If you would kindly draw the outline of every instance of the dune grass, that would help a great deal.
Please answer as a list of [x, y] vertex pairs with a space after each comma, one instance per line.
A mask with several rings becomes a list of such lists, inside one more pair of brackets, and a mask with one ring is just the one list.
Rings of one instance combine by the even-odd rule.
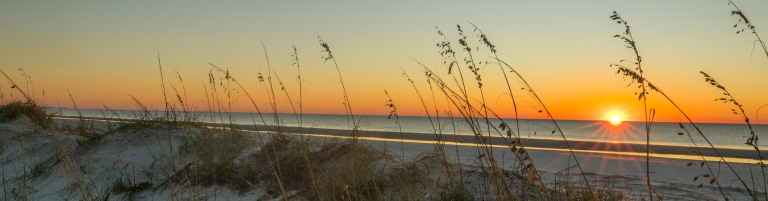
[[[0, 149], [5, 156], [7, 146], [18, 143], [22, 162], [19, 173], [3, 173], [4, 200], [35, 200], [35, 192], [46, 186], [35, 186], [37, 179], [53, 174], [61, 174], [73, 180], [58, 192], [63, 200], [138, 200], [162, 193], [169, 200], [217, 200], [224, 188], [243, 194], [258, 190], [264, 198], [288, 200], [304, 199], [309, 200], [593, 200], [664, 199], [652, 188], [650, 172], [651, 129], [655, 113], [645, 99], [654, 91], [674, 105], [712, 149], [717, 150], [696, 125], [658, 86], [652, 84], [643, 74], [642, 59], [626, 21], [615, 12], [610, 17], [626, 28], [619, 36], [634, 54], [632, 64], [610, 64], [618, 68], [618, 74], [631, 78], [631, 83], [639, 86], [639, 100], [643, 100], [646, 128], [646, 178], [647, 194], [633, 196], [627, 191], [615, 188], [611, 181], [590, 176], [590, 172], [585, 172], [553, 114], [520, 73], [499, 57], [495, 46], [486, 34], [473, 24], [471, 34], [458, 25], [456, 29], [459, 51], [439, 28], [437, 33], [443, 40], [437, 44], [444, 69], [431, 69], [416, 60], [424, 76], [412, 77], [403, 71], [404, 77], [412, 86], [432, 127], [436, 142], [432, 150], [407, 159], [402, 148], [400, 153], [362, 139], [365, 135], [360, 120], [355, 118], [342, 73], [328, 43], [318, 36], [324, 62], [332, 61], [340, 83], [350, 138], [330, 139], [304, 136], [302, 82], [297, 47], [293, 45], [292, 64], [297, 70], [298, 90], [287, 89], [271, 65], [264, 45], [267, 62], [266, 74], [260, 71], [258, 79], [265, 90], [263, 95], [253, 95], [234, 78], [235, 74], [211, 64], [208, 83], [203, 83], [206, 97], [204, 106], [189, 104], [182, 76], [176, 71], [176, 80], [166, 80], [162, 73], [162, 61], [158, 58], [164, 106], [157, 109], [147, 106], [131, 95], [136, 108], [133, 112], [119, 113], [106, 107], [104, 117], [100, 119], [87, 118], [80, 114], [76, 121], [56, 120], [57, 116], [41, 106], [46, 104], [34, 98], [34, 87], [29, 92], [30, 77], [24, 73], [28, 90], [24, 90], [2, 71], [20, 99], [2, 100], [0, 107], [0, 123], [31, 122], [18, 137], [0, 137]], [[557, 173], [558, 177], [553, 181], [543, 179], [534, 162], [548, 159], [531, 157], [522, 138], [518, 116], [523, 102], [549, 120], [570, 151], [568, 161], [579, 172], [571, 173], [571, 167]], [[491, 84], [483, 81], [484, 70], [490, 69], [504, 80], [505, 95], [512, 101], [515, 122], [507, 122], [486, 104], [486, 87]], [[739, 175], [721, 155], [719, 160], [730, 170], [753, 200], [768, 199], [768, 187], [757, 136], [753, 130], [746, 143], [756, 150], [760, 161], [756, 179], [748, 180]], [[447, 146], [451, 144], [451, 134], [456, 135], [456, 125], [463, 125], [474, 134], [476, 154], [461, 156], [457, 146], [455, 158], [449, 157]], [[143, 160], [133, 161], [122, 153], [128, 148], [118, 148], [110, 168], [98, 169], [90, 165], [101, 150], [118, 147], [141, 146], [148, 156]], [[242, 92], [256, 110], [252, 126], [232, 121], [233, 92]], [[734, 113], [742, 115], [751, 131], [751, 125], [743, 108], [723, 86], [708, 74], [702, 72], [707, 83], [723, 91], [726, 97], [717, 99], [735, 105]], [[701, 168], [706, 166], [708, 185], [716, 185], [723, 200], [733, 198], [724, 190], [725, 184], [717, 178], [712, 162], [702, 156]], [[289, 131], [278, 111], [280, 104], [288, 105], [299, 123], [298, 133]], [[44, 150], [30, 150], [30, 146], [43, 137], [51, 138], [56, 149]], [[402, 134], [396, 103], [385, 89], [388, 99], [385, 104]], [[738, 31], [751, 30], [765, 50], [765, 46], [741, 10], [730, 2], [736, 9], [731, 15], [737, 15], [747, 28]], [[430, 92], [421, 91], [415, 80], [425, 80]], [[258, 98], [267, 99], [269, 108], [259, 108]], [[477, 167], [461, 163], [462, 158], [477, 161]], [[513, 155], [511, 165], [497, 159]], [[492, 138], [503, 139], [504, 145], [492, 144]], [[279, 103], [276, 96], [285, 96], [289, 103]], [[441, 113], [450, 118], [452, 122], [441, 122]], [[698, 148], [690, 133], [681, 123], [692, 142]], [[292, 102], [291, 95], [298, 94], [298, 102]], [[443, 129], [445, 125], [451, 125], [454, 131]], [[6, 176], [17, 178], [13, 181], [5, 181]], [[77, 109], [75, 98], [70, 93], [70, 98]], [[474, 46], [485, 46], [484, 52]], [[501, 121], [497, 126], [491, 121]]]
[[[625, 27], [625, 31], [614, 36], [622, 40], [628, 49], [630, 49], [634, 56], [633, 61], [627, 61], [623, 60], [619, 63], [613, 63], [609, 66], [618, 68], [617, 74], [630, 78], [630, 85], [637, 84], [640, 89], [638, 97], [643, 100], [647, 134], [647, 161], [650, 161], [650, 127], [653, 122], [653, 117], [655, 114], [655, 110], [649, 109], [646, 100], [651, 91], [659, 94], [676, 108], [681, 115], [692, 125], [695, 130], [717, 154], [721, 159], [717, 163], [723, 163], [736, 177], [738, 181], [747, 192], [753, 200], [759, 200], [759, 192], [757, 188], [762, 188], [763, 199], [768, 200], [768, 185], [766, 185], [765, 166], [763, 162], [764, 158], [757, 144], [758, 139], [743, 108], [728, 91], [713, 78], [704, 72], [699, 72], [705, 76], [705, 82], [723, 91], [726, 97], [715, 99], [715, 101], [723, 101], [726, 103], [733, 103], [739, 110], [732, 109], [733, 114], [740, 114], [743, 118], [750, 132], [745, 144], [753, 147], [757, 154], [759, 159], [758, 166], [759, 171], [758, 180], [751, 175], [752, 180], [747, 180], [737, 173], [731, 165], [725, 160], [717, 149], [697, 126], [695, 122], [666, 94], [656, 85], [653, 85], [647, 78], [643, 76], [642, 60], [635, 41], [630, 31], [630, 26], [615, 10], [610, 18]], [[736, 10], [732, 11], [731, 15], [736, 15], [740, 18], [734, 28], [737, 28], [741, 23], [746, 27], [736, 32], [738, 34], [750, 29], [757, 39], [756, 43], [760, 43], [768, 58], [768, 50], [766, 50], [765, 42], [761, 40], [754, 27], [749, 21], [744, 14], [733, 2], [729, 0], [729, 5], [732, 5]], [[708, 161], [702, 156], [701, 168], [706, 166], [708, 174], [702, 174], [693, 178], [694, 183], [700, 176], [707, 177], [714, 177], [708, 181], [709, 185], [715, 184], [721, 195], [724, 200], [729, 200], [729, 196], [723, 190], [724, 187], [718, 179], [715, 173], [710, 164], [713, 161]], [[650, 174], [647, 174], [647, 184], [649, 196], [651, 200], [655, 197], [650, 183], [651, 179]], [[695, 147], [700, 150], [696, 142], [683, 124], [680, 122], [680, 127], [684, 130]], [[705, 184], [699, 184], [697, 188], [702, 188]], [[650, 167], [646, 165], [647, 172], [650, 172]], [[752, 190], [747, 183], [751, 183]], [[700, 155], [702, 151], [697, 151]], [[757, 185], [757, 183], [762, 183], [762, 185]], [[688, 166], [693, 165], [690, 162]]]

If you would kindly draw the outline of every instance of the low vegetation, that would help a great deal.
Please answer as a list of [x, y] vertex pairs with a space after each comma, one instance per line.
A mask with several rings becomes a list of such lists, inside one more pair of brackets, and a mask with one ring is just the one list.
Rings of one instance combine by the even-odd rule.
[[[76, 120], [66, 120], [41, 106], [45, 104], [33, 98], [34, 92], [24, 91], [3, 71], [18, 99], [1, 99], [0, 123], [14, 126], [15, 132], [1, 132], [0, 150], [3, 155], [3, 200], [35, 200], [42, 190], [66, 200], [140, 200], [154, 198], [176, 200], [214, 200], [226, 195], [224, 188], [243, 196], [256, 191], [263, 198], [289, 200], [592, 200], [663, 199], [664, 195], [655, 192], [649, 172], [645, 179], [647, 188], [642, 193], [616, 188], [609, 178], [599, 177], [583, 170], [563, 131], [542, 100], [518, 71], [497, 56], [497, 51], [488, 36], [472, 23], [470, 33], [457, 24], [458, 45], [454, 45], [441, 30], [436, 31], [443, 40], [437, 44], [446, 72], [434, 70], [416, 61], [422, 67], [423, 77], [412, 77], [404, 72], [432, 125], [436, 142], [431, 151], [410, 157], [363, 138], [366, 133], [355, 116], [339, 67], [328, 43], [318, 37], [324, 61], [333, 63], [341, 85], [346, 117], [351, 124], [346, 137], [332, 138], [306, 136], [301, 120], [303, 100], [300, 89], [298, 101], [291, 100], [291, 92], [268, 63], [268, 72], [257, 77], [267, 91], [261, 96], [269, 100], [268, 109], [256, 104], [255, 98], [235, 79], [233, 74], [212, 64], [206, 89], [205, 106], [189, 105], [182, 77], [177, 73], [177, 81], [166, 81], [159, 66], [165, 107], [156, 109], [146, 106], [135, 98], [136, 111], [121, 113], [104, 108], [110, 114], [98, 119], [79, 115]], [[551, 121], [556, 129], [552, 131], [568, 145], [570, 151], [567, 160], [574, 165], [558, 173], [555, 181], [543, 179], [533, 160], [548, 160], [532, 157], [521, 138], [518, 105], [523, 102]], [[641, 57], [626, 21], [615, 12], [610, 17], [625, 27], [625, 32], [616, 36], [624, 41], [635, 57], [631, 64], [613, 64], [638, 87], [643, 105], [651, 92], [658, 93], [674, 104], [672, 100], [644, 76]], [[504, 77], [505, 94], [512, 100], [516, 121], [508, 123], [486, 105], [487, 95], [484, 72]], [[474, 134], [474, 155], [451, 155], [449, 135], [457, 132], [453, 121], [453, 131], [444, 130], [441, 114], [467, 126]], [[762, 160], [754, 175], [740, 177], [724, 158], [720, 162], [738, 176], [736, 183], [755, 200], [768, 199], [768, 193]], [[235, 124], [232, 120], [232, 93], [243, 93], [256, 111], [253, 125]], [[713, 170], [715, 163], [702, 157], [701, 167], [707, 167], [709, 185], [715, 185], [721, 198], [727, 200], [734, 197], [723, 190], [725, 181], [718, 181]], [[743, 108], [725, 88], [711, 76], [702, 72], [707, 82], [725, 92], [723, 101], [735, 104], [734, 112], [743, 116], [746, 123], [751, 126]], [[290, 107], [300, 124], [298, 132], [288, 132], [277, 107]], [[650, 133], [654, 110], [645, 108], [647, 137]], [[395, 100], [389, 99], [386, 103], [392, 117], [399, 121]], [[763, 158], [757, 144], [758, 137], [753, 132], [747, 142]], [[298, 83], [302, 83], [297, 50], [293, 55]], [[737, 6], [734, 13], [759, 37]], [[427, 81], [429, 92], [419, 90], [415, 80]], [[700, 136], [706, 138], [693, 121], [685, 117]], [[289, 99], [288, 104], [279, 105], [276, 95]], [[497, 161], [505, 154], [512, 155], [512, 161]], [[491, 144], [493, 138], [503, 139], [504, 144]], [[436, 101], [445, 101], [448, 106], [442, 109]], [[53, 182], [41, 178], [55, 178], [64, 178]], [[273, 119], [275, 123], [267, 124], [265, 119]], [[474, 164], [461, 164], [470, 160]], [[710, 142], [708, 147], [717, 150]]]
[[38, 106], [35, 102], [30, 102], [14, 101], [0, 106], [0, 123], [3, 123], [18, 119], [19, 118], [25, 117], [30, 119], [30, 121], [41, 126], [46, 126], [50, 123], [50, 119], [46, 112], [44, 108]]

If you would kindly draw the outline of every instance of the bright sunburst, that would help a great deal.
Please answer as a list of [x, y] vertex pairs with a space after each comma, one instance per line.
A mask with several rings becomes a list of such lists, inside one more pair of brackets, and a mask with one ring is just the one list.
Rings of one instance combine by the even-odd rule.
[[621, 118], [617, 115], [612, 115], [614, 116], [611, 116], [610, 120], [613, 124], [617, 124], [621, 122]]

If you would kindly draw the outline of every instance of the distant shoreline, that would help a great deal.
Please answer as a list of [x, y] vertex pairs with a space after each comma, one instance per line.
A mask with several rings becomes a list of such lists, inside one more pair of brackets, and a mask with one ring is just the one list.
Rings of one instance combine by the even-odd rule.
[[[655, 144], [651, 143], [651, 154], [662, 154], [685, 155], [694, 157], [701, 156], [695, 152], [701, 151], [703, 156], [718, 157], [717, 152], [724, 158], [736, 158], [758, 160], [758, 155], [755, 150], [749, 149], [739, 149], [723, 147], [717, 147], [717, 151], [708, 146], [701, 146], [697, 147], [672, 145], [668, 144]], [[646, 145], [637, 143], [592, 141], [582, 140], [568, 140], [568, 143], [574, 151], [581, 151], [605, 153], [615, 152], [624, 153], [632, 152], [635, 153], [646, 153]], [[434, 134], [410, 132], [401, 132], [383, 131], [374, 131], [360, 130], [362, 137], [385, 139], [391, 142], [402, 140], [413, 141], [423, 141], [423, 143], [436, 142], [437, 136]], [[522, 144], [531, 149], [568, 149], [568, 145], [563, 140], [532, 138], [521, 138]], [[349, 129], [309, 128], [305, 127], [302, 133], [309, 134], [318, 134], [330, 137], [334, 136], [343, 137], [349, 137]], [[475, 144], [475, 136], [467, 135], [443, 134], [442, 137], [446, 144]], [[248, 124], [235, 124], [243, 127], [244, 130], [253, 131], [266, 131], [275, 132], [269, 126]], [[495, 146], [507, 146], [508, 142], [514, 141], [510, 138], [504, 138], [497, 136], [492, 136], [488, 141]], [[284, 132], [294, 134], [300, 133], [300, 127], [284, 126]], [[130, 119], [113, 119], [93, 117], [82, 117], [85, 119], [106, 121], [104, 120], [133, 121]], [[227, 125], [219, 123], [201, 123], [206, 126], [214, 126], [218, 127]], [[64, 119], [75, 119], [80, 118], [73, 116], [53, 116]]]
[[[747, 125], [742, 121], [735, 122], [731, 123], [713, 122], [700, 121], [702, 122], [693, 122], [699, 124], [724, 124], [743, 125]], [[589, 121], [604, 122], [608, 122], [608, 120], [600, 119], [587, 120], [583, 119], [554, 119], [557, 121]], [[520, 120], [551, 120], [546, 118], [520, 118]], [[670, 121], [654, 121], [654, 123], [680, 123], [680, 122]], [[750, 122], [750, 124], [755, 125], [768, 125], [768, 122], [761, 123], [759, 122]], [[622, 120], [622, 122], [641, 123], [645, 123], [642, 121], [638, 121]], [[345, 115], [343, 114], [309, 114], [305, 113], [305, 115]], [[248, 114], [257, 114], [254, 112], [233, 112], [231, 113]], [[426, 118], [428, 116], [411, 116], [406, 115], [402, 116], [398, 116], [401, 118], [406, 117], [422, 117]], [[365, 114], [361, 115], [354, 115], [357, 116], [387, 116], [385, 115], [368, 115]], [[147, 110], [150, 112], [160, 112], [164, 113], [164, 110]], [[199, 113], [204, 113], [208, 111], [188, 111], [190, 112]], [[293, 113], [276, 113], [282, 115], [293, 115]], [[72, 108], [61, 107], [61, 109], [72, 110], [76, 110]], [[58, 107], [43, 107], [45, 108], [54, 109], [58, 110]], [[502, 117], [502, 119], [514, 119], [514, 117]], [[102, 109], [79, 109], [82, 110], [104, 110]], [[135, 110], [113, 110], [116, 111], [137, 111]], [[439, 118], [450, 118], [448, 117], [442, 116]], [[266, 114], [274, 114], [272, 113], [263, 113]], [[688, 122], [682, 122], [683, 123], [690, 123]]]

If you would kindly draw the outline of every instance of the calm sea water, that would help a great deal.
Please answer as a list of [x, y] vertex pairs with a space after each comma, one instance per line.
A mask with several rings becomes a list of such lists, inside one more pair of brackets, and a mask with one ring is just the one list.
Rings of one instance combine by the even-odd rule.
[[[614, 124], [604, 121], [557, 120], [558, 125], [569, 140], [582, 140], [615, 142], [646, 143], [645, 122], [623, 122], [619, 124]], [[463, 118], [452, 118], [446, 117], [434, 118], [403, 116], [398, 119], [403, 132], [430, 133], [439, 132], [450, 134], [473, 135]], [[746, 124], [724, 124], [698, 123], [696, 124], [714, 146], [749, 149], [744, 143], [751, 132]], [[693, 145], [688, 135], [678, 135], [687, 132], [676, 123], [654, 122], [651, 129], [651, 142], [655, 144], [669, 144], [687, 146]], [[554, 123], [550, 120], [534, 119], [519, 119], [520, 134], [524, 137], [552, 139], [562, 139], [558, 132], [552, 133], [556, 128]], [[302, 118], [302, 126], [307, 127], [335, 129], [349, 129], [353, 123], [344, 115], [304, 114]], [[367, 115], [356, 115], [355, 119], [362, 129], [380, 131], [399, 131], [398, 122], [394, 117]], [[231, 118], [234, 123], [248, 125], [259, 124], [275, 124], [274, 114], [264, 114], [264, 121], [257, 114], [249, 113], [232, 113]], [[137, 111], [127, 111], [79, 110], [83, 117], [132, 118]], [[213, 116], [208, 113], [200, 113], [199, 120], [209, 123], [229, 123], [230, 116], [217, 114]], [[299, 126], [298, 116], [292, 114], [277, 114], [283, 126]], [[691, 124], [683, 123], [686, 128], [698, 145], [706, 147], [706, 142], [695, 130]], [[752, 125], [755, 132], [761, 139], [768, 131], [768, 125]], [[78, 116], [78, 111], [71, 109], [56, 109], [52, 112], [60, 113], [64, 116]], [[515, 119], [503, 119], [506, 123], [512, 127], [514, 132], [517, 132]], [[490, 127], [498, 127], [502, 120], [492, 119]], [[758, 141], [761, 147], [768, 147], [768, 138]], [[487, 131], [486, 126], [482, 126], [485, 134]], [[165, 112], [154, 112], [158, 115]]]

